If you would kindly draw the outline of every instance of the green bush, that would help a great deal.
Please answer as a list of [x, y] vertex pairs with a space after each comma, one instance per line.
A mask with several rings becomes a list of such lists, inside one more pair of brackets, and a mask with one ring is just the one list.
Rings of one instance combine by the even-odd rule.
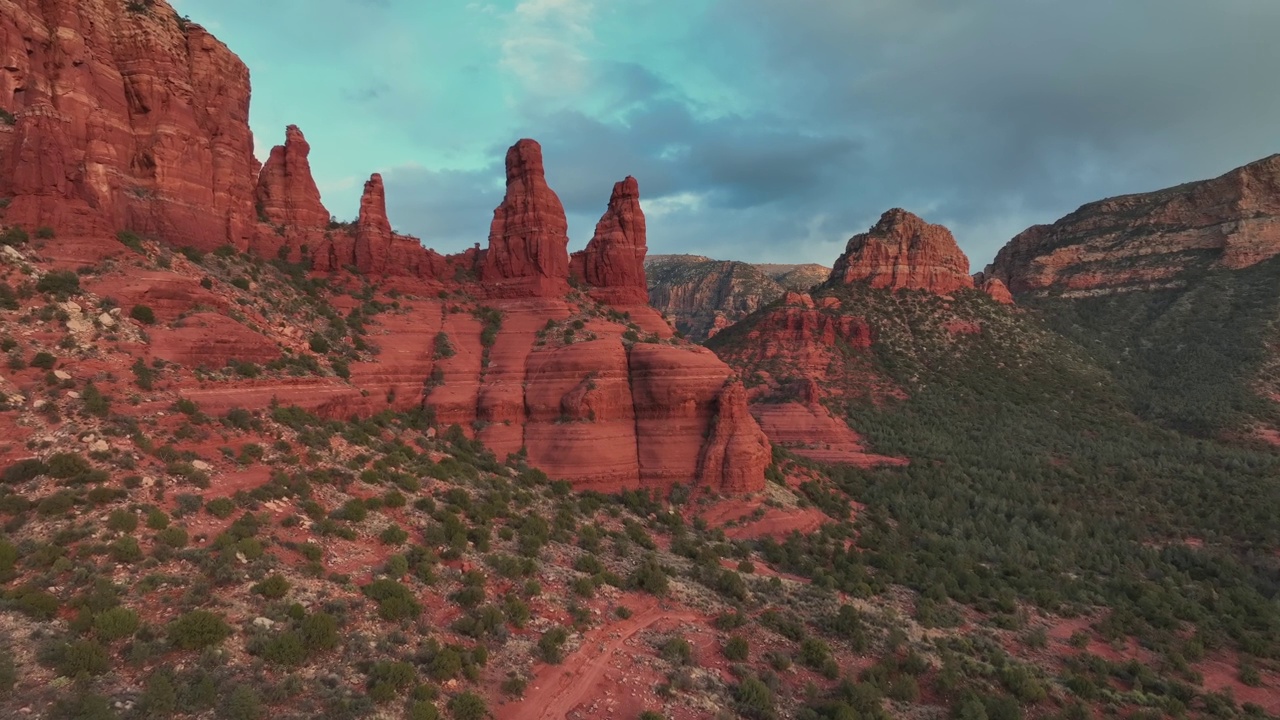
[[127, 533], [132, 533], [138, 526], [138, 521], [137, 516], [133, 513], [123, 509], [118, 509], [111, 512], [107, 521], [107, 527], [112, 530]]
[[733, 661], [745, 661], [749, 654], [749, 643], [745, 638], [735, 635], [726, 642], [722, 649], [722, 653], [726, 659]]
[[131, 636], [140, 628], [140, 621], [136, 612], [120, 605], [103, 611], [94, 617], [94, 629], [98, 637], [105, 642], [110, 642]]
[[130, 312], [130, 317], [139, 322], [148, 325], [153, 325], [156, 321], [156, 317], [153, 309], [145, 305], [135, 305]]
[[13, 484], [25, 482], [35, 478], [47, 472], [45, 463], [37, 459], [27, 459], [18, 462], [6, 468], [0, 479], [0, 483], [7, 484]]
[[309, 346], [312, 352], [319, 354], [326, 354], [330, 351], [331, 347], [327, 338], [321, 334], [317, 333], [312, 335], [309, 341]]
[[269, 599], [279, 599], [284, 597], [289, 591], [291, 586], [287, 579], [278, 574], [273, 574], [253, 586], [253, 591]]
[[451, 698], [447, 704], [447, 708], [451, 716], [456, 720], [484, 720], [488, 714], [487, 705], [482, 697], [468, 691]]
[[300, 623], [299, 630], [304, 644], [309, 651], [315, 652], [331, 650], [337, 647], [340, 641], [337, 619], [332, 615], [322, 612], [305, 616]]
[[214, 516], [221, 519], [225, 519], [231, 516], [235, 512], [236, 508], [235, 503], [228, 498], [218, 498], [208, 501], [205, 505], [205, 511]]
[[217, 645], [224, 641], [232, 632], [231, 628], [219, 615], [203, 610], [194, 610], [177, 618], [168, 625], [167, 632], [170, 639], [177, 647], [187, 650], [196, 650]]
[[559, 664], [564, 658], [563, 646], [567, 641], [570, 633], [564, 628], [558, 626], [544, 632], [539, 639], [537, 647], [540, 657], [549, 664]]
[[73, 271], [51, 271], [43, 276], [36, 284], [37, 292], [61, 296], [78, 294], [81, 290], [79, 278]]
[[258, 692], [248, 685], [242, 684], [236, 686], [221, 705], [219, 715], [226, 720], [261, 720], [267, 711]]
[[422, 610], [414, 595], [408, 588], [393, 580], [385, 579], [378, 579], [362, 588], [362, 592], [368, 597], [378, 603], [378, 613], [383, 619], [392, 621], [406, 619], [417, 616]]
[[109, 551], [113, 560], [120, 563], [131, 563], [139, 561], [143, 559], [143, 552], [136, 539], [132, 537], [125, 537], [112, 542], [109, 546]]
[[29, 363], [32, 367], [45, 370], [51, 370], [57, 365], [57, 358], [49, 352], [41, 351], [36, 354]]
[[116, 236], [117, 240], [130, 249], [139, 254], [145, 254], [145, 250], [142, 243], [142, 239], [134, 232], [126, 230], [120, 230]]
[[29, 239], [29, 235], [24, 229], [15, 226], [9, 228], [0, 234], [0, 245], [15, 246], [25, 245]]
[[45, 659], [52, 660], [53, 668], [61, 675], [73, 678], [82, 675], [102, 675], [110, 669], [110, 661], [107, 651], [97, 642], [90, 640], [81, 640], [60, 645]]
[[774, 694], [765, 683], [755, 677], [748, 677], [733, 689], [734, 700], [741, 715], [754, 720], [773, 720], [776, 716]]

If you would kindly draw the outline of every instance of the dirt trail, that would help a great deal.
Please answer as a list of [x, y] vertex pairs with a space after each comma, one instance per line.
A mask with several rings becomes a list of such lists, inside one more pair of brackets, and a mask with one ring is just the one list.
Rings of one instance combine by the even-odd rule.
[[618, 620], [588, 631], [579, 648], [558, 665], [541, 668], [521, 702], [499, 709], [495, 714], [502, 720], [562, 720], [578, 705], [604, 695], [601, 686], [609, 682], [604, 677], [610, 666], [610, 659], [616, 654], [628, 654], [623, 645], [638, 633], [659, 622], [701, 621], [703, 617], [695, 613], [676, 609], [664, 610], [656, 600], [647, 599], [640, 603], [628, 605], [634, 614], [626, 620]]

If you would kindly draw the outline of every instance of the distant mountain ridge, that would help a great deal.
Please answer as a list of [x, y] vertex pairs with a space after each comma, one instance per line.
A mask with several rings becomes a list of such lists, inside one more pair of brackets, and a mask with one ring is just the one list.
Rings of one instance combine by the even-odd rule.
[[698, 255], [651, 255], [644, 261], [648, 279], [650, 304], [665, 314], [675, 325], [678, 330], [697, 343], [702, 341], [784, 295], [788, 290], [803, 291], [828, 280], [831, 268], [816, 264], [753, 264], [737, 261], [724, 261]]

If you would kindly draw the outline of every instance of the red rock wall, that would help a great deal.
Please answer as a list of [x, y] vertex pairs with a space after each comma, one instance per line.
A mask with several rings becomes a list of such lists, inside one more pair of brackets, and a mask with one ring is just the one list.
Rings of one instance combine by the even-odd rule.
[[156, 0], [147, 12], [133, 12], [116, 0], [46, 1], [24, 0], [0, 8], [0, 106], [20, 117], [11, 148], [1, 164], [0, 194], [14, 198], [5, 219], [28, 226], [51, 225], [68, 234], [94, 233], [124, 226], [161, 235], [176, 245], [191, 245], [207, 249], [229, 242], [245, 250], [253, 228], [252, 183], [256, 169], [248, 123], [249, 71], [233, 53], [197, 25], [182, 26], [165, 0]]

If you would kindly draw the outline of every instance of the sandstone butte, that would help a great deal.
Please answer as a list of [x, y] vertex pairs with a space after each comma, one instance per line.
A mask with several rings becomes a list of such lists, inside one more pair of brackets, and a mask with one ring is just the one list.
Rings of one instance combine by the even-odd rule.
[[[309, 263], [314, 274], [349, 270], [406, 295], [406, 312], [382, 315], [381, 353], [374, 361], [352, 363], [349, 382], [334, 377], [264, 378], [183, 392], [210, 412], [277, 402], [299, 405], [333, 417], [426, 405], [443, 423], [458, 423], [501, 456], [524, 449], [534, 465], [579, 487], [605, 491], [695, 485], [726, 493], [759, 490], [771, 457], [770, 445], [748, 410], [746, 392], [727, 365], [710, 352], [674, 338], [671, 328], [645, 301], [646, 227], [634, 178], [618, 183], [591, 242], [570, 261], [564, 206], [546, 183], [540, 146], [522, 139], [506, 154], [507, 193], [493, 215], [488, 247], [445, 257], [391, 230], [381, 176], [367, 181], [355, 224], [332, 223], [310, 172], [310, 144], [294, 125], [262, 166], [255, 160], [249, 122], [250, 72], [237, 56], [199, 25], [183, 20], [162, 0], [139, 12], [116, 0], [49, 1], [19, 0], [0, 11], [0, 107], [15, 117], [12, 126], [0, 119], [0, 197], [9, 198], [2, 224], [57, 230], [45, 254], [68, 267], [121, 253], [115, 234], [123, 229], [175, 246], [210, 251], [225, 245], [266, 258]], [[176, 270], [102, 274], [88, 281], [88, 289], [126, 304], [149, 303], [159, 317], [145, 355], [180, 363], [216, 363], [232, 358], [266, 361], [305, 343], [287, 326], [256, 331], [220, 312], [225, 302]], [[480, 303], [502, 319], [496, 336], [482, 325]], [[448, 337], [454, 353], [444, 358], [433, 350], [440, 333]], [[582, 322], [575, 341], [564, 341], [560, 326]]]
[[[999, 303], [1012, 304], [1012, 297], [1000, 279], [976, 279], [968, 274], [969, 261], [945, 227], [930, 224], [903, 209], [888, 210], [872, 229], [851, 239], [816, 297], [808, 293], [791, 291], [735, 331], [732, 338], [717, 337], [710, 345], [735, 368], [758, 381], [751, 393], [750, 410], [773, 442], [814, 460], [861, 465], [894, 464], [906, 461], [869, 454], [857, 434], [829, 411], [822, 401], [827, 398], [837, 401], [854, 393], [880, 399], [902, 397], [901, 390], [875, 370], [866, 353], [876, 340], [870, 323], [829, 290], [854, 283], [891, 291], [920, 290], [947, 297], [957, 292], [978, 288]], [[967, 326], [962, 331], [981, 331]]]
[[1008, 242], [984, 274], [1003, 281], [1014, 294], [1047, 293], [1074, 296], [1179, 286], [1184, 271], [1216, 266], [1240, 270], [1280, 254], [1280, 155], [1274, 155], [1233, 170], [1217, 178], [1190, 183], [1150, 193], [1126, 195], [1088, 204], [1052, 224], [1031, 227]]

